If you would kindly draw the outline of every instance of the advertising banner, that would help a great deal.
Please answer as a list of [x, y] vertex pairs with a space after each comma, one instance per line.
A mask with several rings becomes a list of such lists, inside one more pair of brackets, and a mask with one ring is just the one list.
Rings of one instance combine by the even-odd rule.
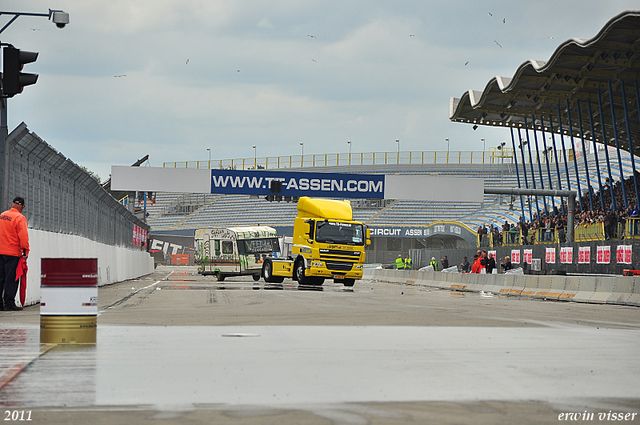
[[532, 258], [533, 250], [531, 249], [524, 249], [523, 252], [523, 262], [529, 264], [533, 263], [532, 262]]
[[561, 247], [560, 256], [560, 263], [565, 264], [572, 264], [573, 262], [573, 247]]
[[211, 170], [211, 193], [244, 194], [262, 195], [269, 193], [280, 196], [338, 197], [355, 198], [384, 199], [384, 188], [385, 176], [381, 174], [350, 174], [294, 172], [285, 171], [221, 170]]
[[135, 167], [112, 166], [111, 190], [202, 193], [239, 194], [263, 196], [320, 197], [329, 197], [347, 199], [400, 199], [447, 202], [484, 202], [484, 179], [426, 175], [333, 173], [306, 171], [284, 171], [280, 169], [262, 169], [254, 170], [183, 168]]
[[596, 260], [597, 264], [610, 264], [610, 255], [611, 247], [609, 246], [597, 246], [597, 258]]
[[546, 263], [555, 264], [556, 262], [556, 249], [557, 248], [554, 247], [550, 248], [546, 248], [545, 253], [545, 261]]
[[578, 258], [578, 264], [590, 264], [590, 256], [591, 250], [590, 246], [581, 246], [583, 247], [579, 247]]
[[617, 263], [622, 264], [631, 264], [632, 262], [632, 249], [631, 245], [620, 245], [617, 247], [616, 258]]
[[520, 250], [514, 250], [516, 249], [512, 250], [511, 251], [511, 262], [514, 264], [520, 264], [521, 260], [520, 255]]

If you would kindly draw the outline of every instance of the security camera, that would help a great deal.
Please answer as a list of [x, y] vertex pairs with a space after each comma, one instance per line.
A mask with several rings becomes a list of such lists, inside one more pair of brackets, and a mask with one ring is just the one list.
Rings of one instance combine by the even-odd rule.
[[64, 28], [69, 22], [69, 14], [62, 11], [51, 11], [51, 18], [58, 28]]

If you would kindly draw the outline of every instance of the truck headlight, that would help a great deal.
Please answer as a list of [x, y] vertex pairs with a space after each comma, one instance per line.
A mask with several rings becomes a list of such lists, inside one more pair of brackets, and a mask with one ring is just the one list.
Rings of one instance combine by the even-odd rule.
[[355, 269], [363, 269], [363, 265], [361, 264], [356, 264], [355, 267]]
[[312, 262], [311, 265], [313, 267], [322, 267], [324, 266], [323, 262]]

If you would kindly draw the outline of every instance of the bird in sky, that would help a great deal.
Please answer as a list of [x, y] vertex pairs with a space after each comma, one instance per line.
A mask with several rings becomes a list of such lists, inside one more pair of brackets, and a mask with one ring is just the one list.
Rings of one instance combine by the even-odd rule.
[[506, 23], [506, 18], [503, 18], [503, 24]]
[[29, 30], [34, 31], [42, 31], [38, 28], [32, 28]]
[[415, 37], [415, 35], [413, 34], [408, 35], [411, 37]]
[[494, 41], [501, 49], [502, 47], [495, 39]]
[[312, 58], [311, 60], [314, 62], [318, 62], [316, 60]]
[[121, 77], [125, 77], [126, 75], [127, 74], [124, 74], [120, 75], [115, 75], [114, 77], [118, 78]]
[[186, 62], [187, 66], [188, 64], [190, 60], [191, 59], [187, 59]]
[[470, 61], [466, 61], [464, 65], [465, 66], [467, 66], [469, 62]]
[[237, 72], [240, 72], [239, 68], [238, 70], [237, 68]]
[[312, 35], [308, 35], [310, 34], [306, 35], [311, 38], [316, 38], [316, 36]]

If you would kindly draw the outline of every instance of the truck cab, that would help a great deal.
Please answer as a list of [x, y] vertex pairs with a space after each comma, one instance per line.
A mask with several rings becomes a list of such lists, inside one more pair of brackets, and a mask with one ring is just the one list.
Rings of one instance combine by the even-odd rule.
[[298, 203], [298, 214], [294, 222], [294, 229], [292, 241], [291, 254], [285, 258], [270, 258], [265, 260], [262, 273], [266, 282], [281, 282], [286, 277], [297, 280], [299, 284], [310, 285], [322, 285], [325, 279], [331, 279], [346, 286], [353, 286], [355, 281], [362, 278], [365, 259], [365, 246], [370, 244], [369, 233], [363, 224], [353, 220], [352, 209], [349, 201], [342, 201], [301, 197]]

